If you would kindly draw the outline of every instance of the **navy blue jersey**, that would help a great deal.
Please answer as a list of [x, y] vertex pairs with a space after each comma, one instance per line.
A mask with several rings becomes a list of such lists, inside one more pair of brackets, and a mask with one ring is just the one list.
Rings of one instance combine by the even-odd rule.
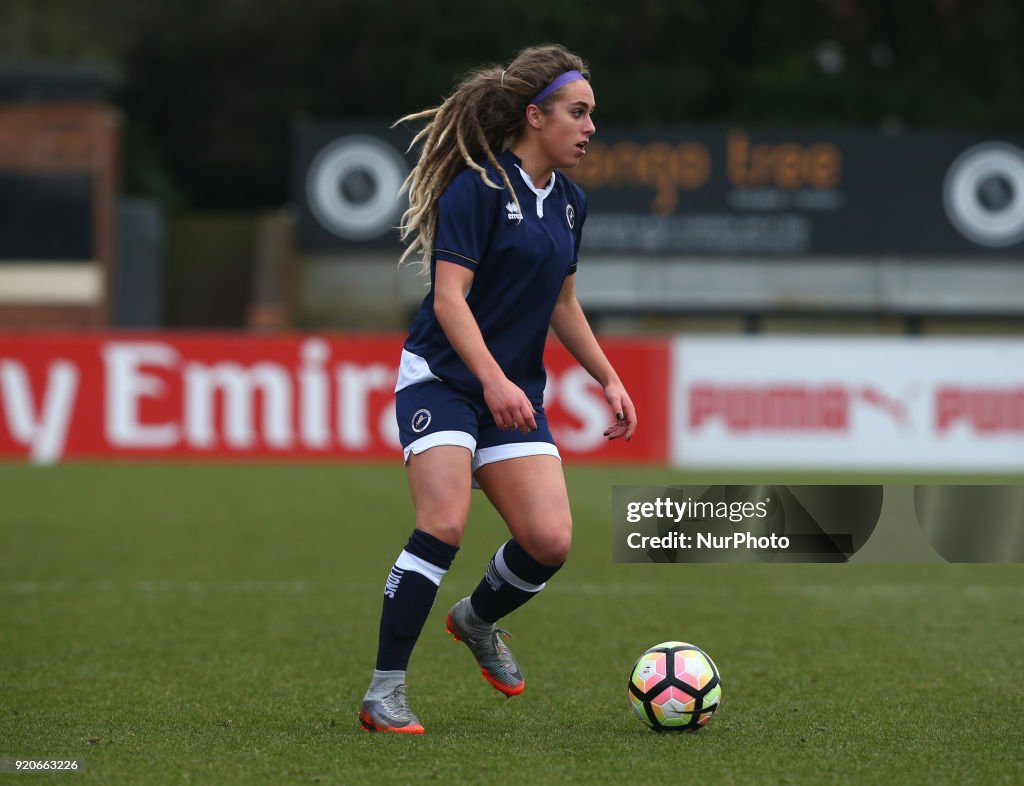
[[[520, 216], [507, 190], [488, 187], [476, 171], [467, 168], [455, 177], [441, 197], [431, 265], [431, 291], [424, 299], [404, 345], [403, 374], [410, 368], [417, 370], [415, 376], [400, 380], [399, 386], [435, 376], [458, 390], [481, 394], [483, 388], [451, 346], [434, 314], [433, 287], [438, 259], [472, 269], [475, 275], [466, 299], [488, 348], [508, 378], [522, 388], [534, 405], [541, 405], [546, 378], [543, 366], [544, 348], [553, 310], [566, 277], [575, 273], [582, 228], [588, 210], [583, 192], [562, 173], [555, 171], [545, 190], [536, 189], [520, 169], [521, 160], [509, 150], [497, 156], [514, 188], [523, 212]], [[484, 165], [492, 182], [503, 182], [490, 165]]]

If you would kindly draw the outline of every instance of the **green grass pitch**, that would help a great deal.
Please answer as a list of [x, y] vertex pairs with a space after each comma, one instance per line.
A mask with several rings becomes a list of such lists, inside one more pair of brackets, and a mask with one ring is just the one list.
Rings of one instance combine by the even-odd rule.
[[[505, 620], [528, 682], [524, 695], [507, 701], [482, 680], [467, 650], [443, 634], [448, 605], [472, 590], [505, 530], [478, 493], [461, 553], [448, 574], [410, 667], [410, 698], [428, 733], [421, 737], [365, 734], [355, 712], [372, 668], [383, 582], [413, 523], [403, 473], [399, 466], [122, 464], [34, 467], [0, 464], [0, 757], [81, 758], [86, 771], [76, 774], [0, 775], [13, 783], [152, 784], [462, 783], [1017, 784], [1024, 782], [1024, 658], [1024, 567], [983, 565], [614, 565], [610, 563], [610, 486], [700, 481], [664, 470], [568, 468], [577, 537], [570, 561], [539, 598]], [[724, 700], [718, 715], [698, 734], [658, 735], [646, 730], [627, 705], [627, 670], [644, 648], [671, 638], [692, 641], [710, 652], [723, 674]]]

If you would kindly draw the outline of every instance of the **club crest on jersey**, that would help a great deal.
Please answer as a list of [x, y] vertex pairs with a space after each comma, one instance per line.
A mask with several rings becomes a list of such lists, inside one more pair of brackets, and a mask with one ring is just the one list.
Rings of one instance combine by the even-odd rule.
[[508, 214], [507, 216], [509, 220], [521, 221], [523, 220], [523, 216], [517, 207], [515, 203], [511, 201], [505, 205]]
[[416, 433], [421, 433], [430, 426], [431, 418], [431, 413], [428, 409], [422, 408], [414, 413], [411, 420], [411, 428]]
[[575, 217], [575, 212], [573, 206], [567, 203], [565, 212], [568, 225], [570, 229], [574, 229]]

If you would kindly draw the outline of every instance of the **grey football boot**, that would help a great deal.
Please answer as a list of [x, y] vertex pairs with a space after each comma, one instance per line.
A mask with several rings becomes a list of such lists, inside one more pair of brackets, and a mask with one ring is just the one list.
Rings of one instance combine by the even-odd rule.
[[378, 700], [363, 700], [358, 716], [363, 728], [368, 731], [414, 734], [424, 734], [424, 728], [409, 706], [405, 693], [406, 685], [401, 683], [390, 693]]
[[517, 695], [525, 689], [525, 682], [514, 656], [499, 635], [511, 638], [508, 632], [492, 624], [471, 621], [470, 616], [472, 611], [468, 597], [461, 600], [452, 607], [446, 618], [446, 630], [457, 641], [461, 641], [467, 645], [480, 666], [482, 676], [494, 687], [508, 697]]

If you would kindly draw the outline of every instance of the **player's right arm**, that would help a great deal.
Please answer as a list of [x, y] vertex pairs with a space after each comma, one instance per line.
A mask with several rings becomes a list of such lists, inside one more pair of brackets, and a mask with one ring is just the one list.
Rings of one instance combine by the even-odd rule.
[[537, 428], [532, 405], [522, 389], [508, 379], [488, 349], [478, 325], [465, 298], [474, 277], [473, 271], [459, 264], [451, 263], [439, 258], [436, 264], [434, 287], [434, 312], [438, 322], [455, 351], [482, 385], [485, 400], [498, 427], [506, 430], [518, 427], [524, 434]]

